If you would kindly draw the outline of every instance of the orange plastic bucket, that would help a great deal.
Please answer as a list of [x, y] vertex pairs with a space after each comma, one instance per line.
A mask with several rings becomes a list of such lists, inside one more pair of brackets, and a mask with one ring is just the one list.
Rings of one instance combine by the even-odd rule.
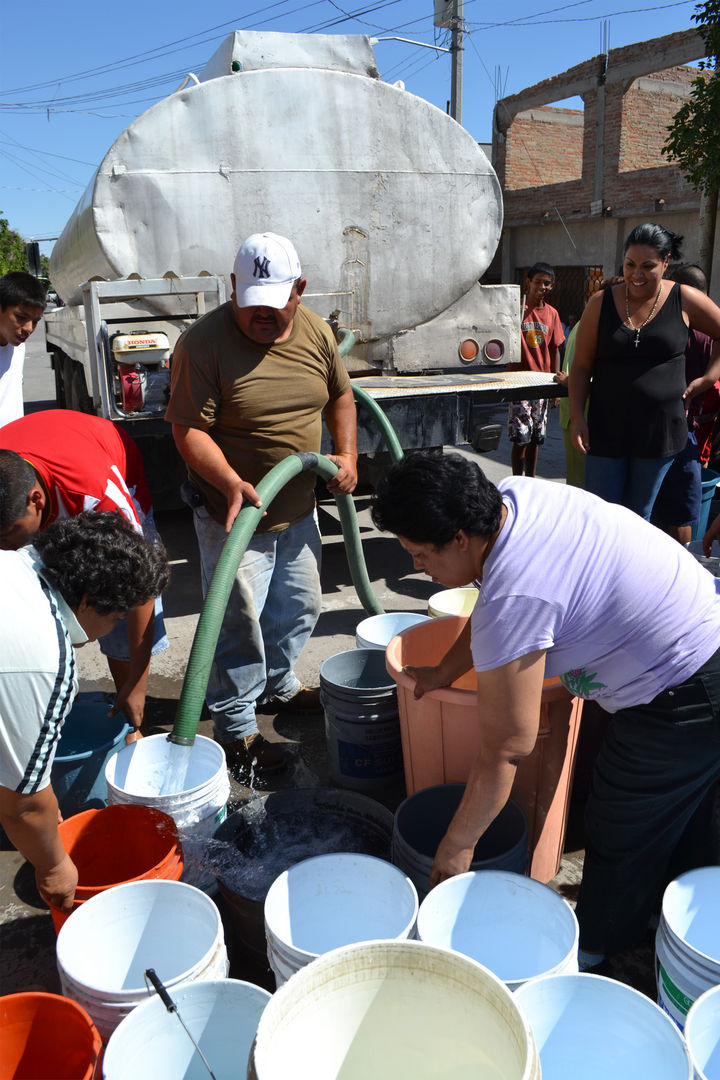
[[59, 995], [37, 992], [27, 992], [0, 997], [0, 1080], [91, 1080], [100, 1075], [98, 1065], [102, 1047], [101, 1038], [88, 1013], [78, 1003]]
[[[175, 823], [170, 816], [154, 808], [136, 804], [118, 804], [85, 811], [71, 817], [60, 824], [59, 831], [63, 845], [77, 867], [79, 878], [73, 910], [91, 897], [109, 888], [125, 882], [147, 879], [179, 880], [183, 870], [182, 850]], [[52, 919], [57, 933], [69, 915], [51, 906]]]

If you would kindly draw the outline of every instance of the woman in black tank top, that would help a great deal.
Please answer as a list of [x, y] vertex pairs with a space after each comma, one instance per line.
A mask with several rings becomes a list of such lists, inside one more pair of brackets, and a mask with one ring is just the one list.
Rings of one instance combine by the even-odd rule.
[[[612, 502], [628, 506], [648, 520], [663, 477], [687, 441], [686, 407], [688, 399], [708, 389], [720, 376], [720, 309], [699, 290], [663, 279], [670, 259], [679, 257], [681, 237], [658, 225], [648, 224], [635, 227], [624, 243], [623, 281], [591, 297], [578, 327], [573, 362], [568, 383], [573, 444], [586, 453], [586, 489]], [[690, 325], [709, 335], [714, 341], [713, 358], [706, 374], [686, 387], [685, 353]], [[590, 399], [587, 423], [583, 414], [588, 394]]]

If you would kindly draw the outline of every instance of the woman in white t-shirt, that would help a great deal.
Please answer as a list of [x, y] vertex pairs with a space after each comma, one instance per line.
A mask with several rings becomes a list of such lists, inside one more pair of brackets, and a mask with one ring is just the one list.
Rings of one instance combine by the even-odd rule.
[[718, 838], [712, 810], [720, 764], [720, 602], [715, 580], [685, 549], [632, 512], [574, 488], [515, 476], [493, 486], [475, 464], [459, 455], [419, 453], [394, 464], [379, 486], [371, 513], [378, 528], [395, 533], [419, 568], [444, 586], [478, 585], [478, 602], [460, 638], [436, 667], [408, 669], [417, 681], [415, 696], [448, 684], [473, 667], [483, 708], [483, 747], [471, 768], [463, 799], [436, 853], [430, 885], [468, 869], [476, 843], [508, 799], [519, 760], [532, 752], [537, 736], [544, 677], [557, 675], [574, 695], [596, 700], [615, 717], [599, 757], [587, 810], [586, 856], [578, 912], [588, 965], [638, 942], [666, 882], [689, 866], [718, 861]]

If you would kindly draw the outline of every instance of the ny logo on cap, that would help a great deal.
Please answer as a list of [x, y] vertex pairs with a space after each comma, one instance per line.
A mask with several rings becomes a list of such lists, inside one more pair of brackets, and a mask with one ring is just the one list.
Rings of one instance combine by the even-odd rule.
[[263, 257], [255, 257], [254, 261], [253, 278], [269, 278], [270, 276], [269, 261], [267, 256]]

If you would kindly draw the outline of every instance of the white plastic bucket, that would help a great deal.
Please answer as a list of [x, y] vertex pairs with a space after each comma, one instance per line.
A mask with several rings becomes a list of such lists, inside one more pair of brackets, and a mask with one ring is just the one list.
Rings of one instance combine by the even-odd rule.
[[694, 1001], [709, 988], [720, 983], [720, 865], [691, 870], [667, 885], [663, 898], [661, 918], [656, 938], [655, 962], [659, 1004], [682, 1029], [688, 1012]]
[[[170, 742], [164, 733], [141, 739], [125, 747], [109, 760], [105, 769], [109, 803], [137, 803], [155, 807], [173, 817], [181, 838], [185, 863], [182, 880], [211, 892], [216, 887], [215, 876], [204, 868], [204, 842], [225, 818], [230, 788], [224, 751], [219, 744], [203, 736], [197, 736], [191, 748], [184, 748]], [[169, 793], [162, 793], [179, 760], [183, 762], [183, 768], [178, 774], [179, 790]]]
[[550, 887], [516, 873], [498, 870], [481, 870], [450, 878], [435, 887], [422, 902], [418, 916], [417, 938], [433, 945], [456, 950], [483, 964], [514, 990], [528, 980], [544, 974], [578, 971], [578, 922], [570, 905]]
[[212, 899], [196, 887], [176, 881], [149, 880], [121, 884], [91, 898], [74, 912], [61, 928], [57, 938], [57, 961], [62, 992], [75, 1000], [88, 1011], [103, 1039], [107, 1038], [130, 1011], [154, 992], [145, 982], [144, 971], [151, 967], [171, 993], [174, 987], [189, 981], [204, 981], [227, 977], [228, 963], [220, 914]]
[[543, 1080], [691, 1080], [692, 1068], [686, 1046], [678, 1029], [654, 1002], [635, 989], [607, 977], [591, 974], [555, 974], [528, 981], [515, 992], [514, 998], [530, 1023], [538, 1050]]
[[429, 621], [430, 616], [411, 612], [388, 612], [366, 618], [359, 623], [356, 628], [356, 648], [367, 648], [384, 650], [391, 639], [403, 631], [421, 622]]
[[436, 1080], [440, 1077], [471, 1077], [475, 1080], [539, 1080], [538, 1060], [529, 1027], [513, 996], [496, 976], [466, 957], [416, 941], [362, 943], [334, 950], [301, 969], [273, 995], [261, 1018], [247, 1073], [249, 1080], [284, 1080], [296, 1076], [312, 1076], [314, 1080], [397, 1080], [411, 1076], [415, 1080]]
[[418, 897], [414, 885], [404, 873], [390, 863], [372, 856], [352, 853], [322, 855], [306, 859], [280, 874], [269, 888], [264, 907], [268, 959], [278, 987], [298, 970], [320, 955], [348, 944], [377, 939], [401, 939], [413, 936], [418, 912]]
[[695, 1072], [696, 1080], [720, 1080], [720, 984], [704, 992], [694, 1003], [688, 1012], [684, 1032], [686, 1041]]
[[470, 616], [477, 600], [478, 594], [478, 589], [474, 587], [462, 587], [442, 590], [432, 595], [428, 602], [428, 612], [431, 617], [442, 617], [451, 615], [460, 616]]
[[119, 1025], [110, 1038], [103, 1058], [103, 1077], [107, 1080], [206, 1080], [208, 1074], [180, 1021], [180, 1017], [207, 1060], [217, 1080], [228, 1080], [242, 1075], [262, 1012], [271, 996], [269, 992], [250, 983], [229, 978], [207, 982], [185, 984], [174, 989], [171, 996], [179, 1015], [170, 1014], [156, 995], [132, 1011]]

